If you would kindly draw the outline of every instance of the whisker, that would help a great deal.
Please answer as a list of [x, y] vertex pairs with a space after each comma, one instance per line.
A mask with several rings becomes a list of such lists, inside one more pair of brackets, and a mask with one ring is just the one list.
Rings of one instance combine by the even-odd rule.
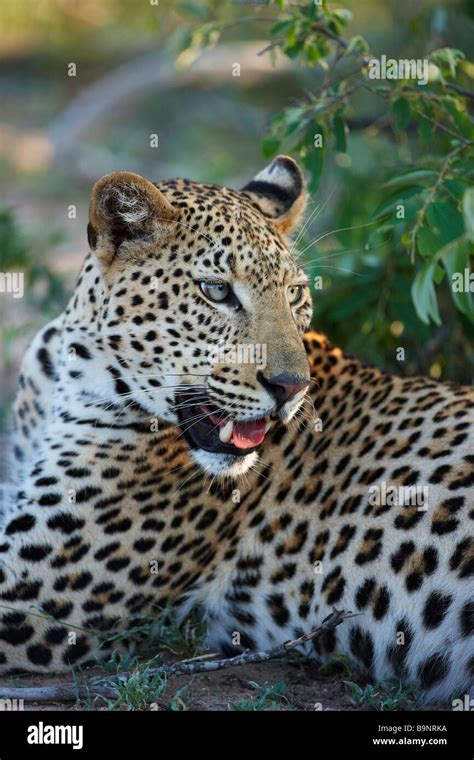
[[265, 475], [264, 476], [263, 472], [257, 469], [257, 465], [260, 464], [265, 464], [259, 459], [254, 464], [249, 467], [249, 470], [255, 472], [259, 478], [263, 478], [265, 481], [269, 482], [270, 479]]
[[386, 244], [386, 240], [373, 246], [361, 248], [350, 248], [337, 251], [330, 254], [326, 256], [318, 257], [306, 262], [305, 266], [316, 264], [320, 261], [324, 261], [335, 257], [341, 255], [349, 253], [364, 252], [369, 252], [374, 250]]
[[[326, 200], [318, 212], [313, 221], [315, 221], [324, 210], [332, 197], [336, 188], [336, 185], [334, 185], [329, 193], [329, 194]], [[294, 258], [298, 259], [301, 254], [299, 252], [298, 255]]]
[[129, 391], [112, 395], [113, 396], [103, 397], [97, 400], [85, 402], [86, 407], [96, 406], [112, 399], [124, 399], [129, 398], [138, 393], [153, 393], [162, 390], [185, 389], [187, 393], [196, 395], [203, 392], [206, 386], [184, 386], [180, 384], [176, 385], [145, 388], [139, 388]]
[[378, 219], [371, 222], [358, 225], [351, 226], [327, 231], [318, 237], [313, 240], [303, 249], [299, 252], [299, 256], [303, 255], [308, 249], [322, 240], [326, 237], [330, 235], [338, 233], [344, 231], [348, 231], [363, 228], [377, 224], [384, 220], [383, 216], [381, 219]]
[[[150, 392], [148, 393], [156, 392], [160, 390], [172, 390], [177, 388], [181, 388], [185, 387], [181, 385], [163, 386], [155, 388], [152, 387], [148, 388], [139, 388], [129, 391], [111, 395], [112, 396], [102, 397], [93, 401], [89, 401], [85, 402], [85, 406], [88, 407], [101, 404], [112, 399], [125, 398], [130, 397], [136, 393], [145, 392]], [[189, 386], [189, 391], [187, 385], [185, 391], [191, 393], [196, 386]], [[202, 392], [201, 387], [198, 392]], [[206, 386], [202, 386], [203, 390]]]
[[320, 265], [319, 269], [320, 268], [331, 268], [350, 273], [356, 276], [364, 277], [368, 277], [368, 275], [360, 273], [358, 273], [353, 270], [335, 266], [327, 265]]
[[290, 250], [290, 254], [292, 254], [298, 243], [301, 238], [310, 225], [313, 218], [321, 204], [317, 204], [312, 212], [302, 227], [297, 236], [293, 242]]
[[192, 471], [189, 477], [186, 478], [179, 486], [173, 494], [177, 494], [192, 478], [196, 476], [196, 474], [201, 474], [201, 472], [200, 468], [196, 466], [196, 472]]
[[193, 418], [195, 421], [193, 422], [185, 428], [182, 428], [180, 433], [174, 440], [173, 438], [173, 442], [179, 439], [186, 432], [191, 428], [195, 426], [198, 422], [210, 416], [212, 416], [213, 412], [207, 413], [209, 414], [204, 413]]
[[[158, 373], [148, 374], [140, 373], [133, 375], [121, 375], [121, 379], [132, 379], [143, 378], [145, 379], [150, 378], [159, 379], [165, 377], [184, 377], [188, 376], [205, 377], [209, 377], [209, 373], [202, 374], [198, 373], [176, 373], [175, 374], [169, 373], [164, 374], [162, 373]], [[183, 387], [182, 384], [177, 383], [175, 387]]]

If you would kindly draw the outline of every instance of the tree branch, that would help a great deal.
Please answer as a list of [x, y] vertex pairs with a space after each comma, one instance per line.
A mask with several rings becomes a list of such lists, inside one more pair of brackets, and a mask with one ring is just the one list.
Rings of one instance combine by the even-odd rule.
[[449, 82], [446, 83], [446, 87], [470, 99], [474, 99], [474, 92], [468, 89], [454, 83]]
[[[374, 57], [370, 51], [363, 52], [354, 48], [348, 52], [349, 44], [346, 39], [338, 35], [319, 22], [315, 22], [311, 27], [311, 31], [328, 39], [334, 43], [339, 49], [350, 53], [351, 56], [360, 60], [360, 63], [357, 70], [351, 73], [351, 75], [362, 70]], [[468, 89], [462, 87], [454, 83], [448, 82], [446, 88], [456, 92], [470, 99], [474, 99], [474, 92]], [[440, 122], [435, 123], [441, 129], [451, 134], [465, 144], [472, 144], [472, 142], [450, 129]], [[282, 39], [271, 42], [257, 54], [261, 55], [277, 47], [281, 47], [285, 41]], [[351, 94], [352, 90], [348, 90], [341, 99], [345, 98], [347, 94]], [[299, 40], [304, 39], [305, 35], [303, 34], [298, 37]], [[327, 86], [323, 85], [320, 91], [325, 90]], [[366, 87], [369, 91], [373, 91], [370, 87]]]
[[[188, 675], [219, 670], [226, 668], [258, 663], [283, 657], [296, 648], [308, 642], [316, 640], [345, 621], [363, 613], [355, 613], [334, 609], [332, 613], [314, 630], [295, 639], [288, 641], [269, 650], [253, 652], [248, 651], [234, 657], [207, 661], [197, 660], [187, 660], [168, 665], [148, 669], [143, 675], [147, 678], [159, 675], [167, 676]], [[78, 682], [49, 687], [0, 687], [0, 699], [22, 699], [26, 701], [45, 702], [65, 702], [83, 698], [104, 697], [108, 699], [117, 699], [120, 694], [119, 688], [112, 684], [126, 682], [133, 674], [129, 670], [117, 675], [94, 677], [84, 683]]]

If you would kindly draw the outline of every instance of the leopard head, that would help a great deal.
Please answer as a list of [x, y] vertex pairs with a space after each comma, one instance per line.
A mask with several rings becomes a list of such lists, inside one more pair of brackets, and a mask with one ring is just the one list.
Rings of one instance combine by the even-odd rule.
[[304, 209], [306, 194], [301, 170], [290, 157], [279, 156], [240, 191], [178, 179], [155, 184], [133, 173], [121, 172], [105, 175], [92, 189], [88, 238], [103, 281], [106, 296], [98, 315], [111, 363], [121, 375], [129, 399], [148, 414], [179, 425], [196, 462], [210, 474], [237, 476], [254, 465], [261, 444], [275, 419], [287, 425], [301, 406], [310, 381], [308, 362], [302, 338], [309, 325], [312, 309], [307, 277], [292, 254], [290, 236]]

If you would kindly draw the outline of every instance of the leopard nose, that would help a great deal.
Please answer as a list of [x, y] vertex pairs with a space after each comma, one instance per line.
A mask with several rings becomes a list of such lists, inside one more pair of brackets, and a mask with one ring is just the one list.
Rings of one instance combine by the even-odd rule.
[[272, 396], [276, 401], [279, 407], [291, 399], [299, 392], [306, 388], [309, 384], [310, 380], [291, 373], [284, 373], [268, 378], [267, 379], [261, 371], [256, 375], [259, 381]]

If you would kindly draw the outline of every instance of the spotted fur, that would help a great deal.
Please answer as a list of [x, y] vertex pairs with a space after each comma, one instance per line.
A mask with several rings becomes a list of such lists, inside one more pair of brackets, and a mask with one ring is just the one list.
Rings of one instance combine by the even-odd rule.
[[[335, 607], [362, 613], [305, 649], [322, 660], [341, 652], [373, 679], [397, 675], [422, 687], [427, 702], [462, 696], [470, 687], [474, 665], [472, 580], [474, 547], [470, 525], [474, 509], [473, 393], [468, 389], [423, 378], [400, 378], [362, 364], [308, 329], [311, 311], [308, 288], [295, 308], [288, 304], [285, 287], [303, 277], [286, 238], [304, 207], [304, 191], [300, 170], [290, 159], [280, 157], [240, 192], [185, 180], [165, 181], [156, 186], [135, 175], [123, 173], [102, 178], [93, 190], [89, 230], [90, 251], [67, 310], [36, 336], [24, 359], [15, 409], [15, 431], [11, 469], [15, 497], [0, 534], [0, 672], [55, 671], [111, 653], [110, 635], [139, 613], [152, 613], [171, 599], [182, 617], [199, 604], [208, 623], [210, 645], [230, 655], [247, 648], [263, 649], [315, 628]], [[259, 450], [239, 457], [195, 449], [178, 414], [182, 389], [204, 390], [215, 406], [239, 420], [276, 417]], [[268, 365], [261, 376], [251, 364], [209, 363], [209, 347], [221, 343], [266, 344]], [[428, 500], [421, 508], [371, 498], [371, 487], [383, 485], [427, 487]], [[308, 390], [277, 406], [267, 379], [286, 373], [313, 378]], [[210, 275], [227, 278], [237, 299], [223, 307], [206, 301], [195, 282]]]

